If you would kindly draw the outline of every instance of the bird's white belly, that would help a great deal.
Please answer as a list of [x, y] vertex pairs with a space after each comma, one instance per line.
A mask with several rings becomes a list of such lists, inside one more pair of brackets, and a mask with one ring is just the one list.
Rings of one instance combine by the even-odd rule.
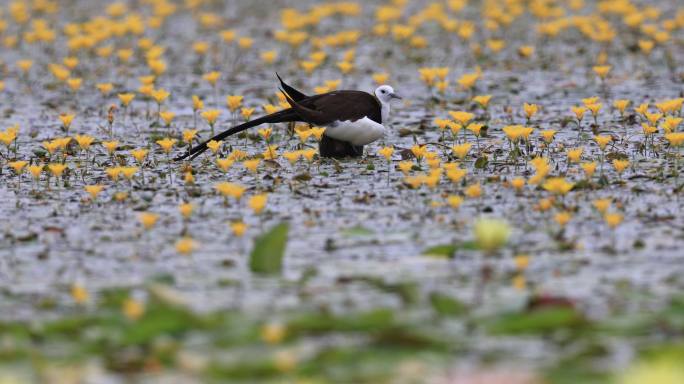
[[375, 141], [383, 137], [385, 133], [385, 129], [384, 126], [366, 117], [355, 121], [339, 121], [327, 127], [325, 133], [329, 137], [339, 140], [348, 142], [354, 145], [365, 145]]

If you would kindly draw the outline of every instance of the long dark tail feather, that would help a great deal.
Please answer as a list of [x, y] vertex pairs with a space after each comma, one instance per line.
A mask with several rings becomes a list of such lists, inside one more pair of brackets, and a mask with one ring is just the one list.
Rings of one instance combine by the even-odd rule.
[[276, 71], [276, 75], [281, 84], [282, 87], [285, 91], [293, 100], [298, 101], [308, 98], [309, 96], [303, 93], [289, 85], [284, 82], [277, 72]]
[[208, 149], [207, 144], [208, 143], [213, 140], [219, 141], [227, 137], [253, 127], [267, 123], [277, 123], [284, 122], [299, 121], [300, 119], [296, 112], [291, 108], [285, 110], [279, 111], [272, 114], [261, 117], [231, 128], [218, 134], [202, 143], [190, 149], [185, 153], [173, 159], [177, 161], [183, 160], [189, 157], [191, 161]]

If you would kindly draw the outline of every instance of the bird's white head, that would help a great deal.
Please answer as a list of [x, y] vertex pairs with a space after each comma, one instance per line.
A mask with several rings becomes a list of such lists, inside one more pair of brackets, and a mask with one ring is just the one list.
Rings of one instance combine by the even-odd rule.
[[375, 95], [382, 104], [387, 104], [393, 99], [401, 99], [401, 97], [395, 93], [393, 88], [388, 85], [382, 85], [375, 89]]

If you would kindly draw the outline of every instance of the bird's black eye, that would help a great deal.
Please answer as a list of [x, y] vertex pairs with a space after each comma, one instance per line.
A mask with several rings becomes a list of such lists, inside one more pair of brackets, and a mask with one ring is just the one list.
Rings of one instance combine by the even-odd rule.
[[385, 90], [381, 90], [381, 94], [382, 92], [383, 94], [387, 92]]

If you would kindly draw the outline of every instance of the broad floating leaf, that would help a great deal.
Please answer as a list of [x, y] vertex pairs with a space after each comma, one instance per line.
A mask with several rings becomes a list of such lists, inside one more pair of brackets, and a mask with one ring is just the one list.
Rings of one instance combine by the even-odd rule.
[[270, 274], [280, 273], [282, 269], [282, 262], [288, 237], [289, 225], [286, 223], [281, 223], [274, 227], [268, 232], [259, 237], [255, 240], [254, 247], [250, 255], [250, 259], [249, 264], [252, 271], [257, 273]]

